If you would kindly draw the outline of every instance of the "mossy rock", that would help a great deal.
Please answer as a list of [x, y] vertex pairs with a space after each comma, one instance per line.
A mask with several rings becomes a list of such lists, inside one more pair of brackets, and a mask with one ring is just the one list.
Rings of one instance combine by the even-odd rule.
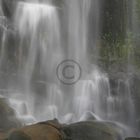
[[103, 122], [91, 121], [87, 121], [89, 122], [83, 122], [75, 123], [70, 125], [64, 126], [63, 130], [66, 136], [66, 139], [69, 140], [121, 140], [121, 137], [118, 131], [117, 133], [117, 129], [114, 128], [116, 127], [112, 127], [114, 126]]

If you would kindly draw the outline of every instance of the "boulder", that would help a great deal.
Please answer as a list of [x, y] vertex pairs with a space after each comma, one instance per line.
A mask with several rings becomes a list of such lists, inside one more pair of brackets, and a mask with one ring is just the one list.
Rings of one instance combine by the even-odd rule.
[[43, 122], [36, 124], [28, 126], [26, 126], [20, 129], [15, 130], [9, 134], [8, 138], [6, 139], [11, 140], [47, 140], [63, 140], [61, 139], [68, 140], [121, 140], [121, 136], [117, 129], [115, 127], [117, 126], [107, 123], [103, 122], [91, 121], [80, 122], [68, 125], [64, 124], [60, 124], [57, 120], [52, 120], [54, 121], [49, 121]]
[[84, 122], [80, 122], [69, 125], [67, 125], [63, 127], [63, 131], [66, 137], [66, 139], [77, 140], [121, 140], [121, 136], [117, 129], [116, 130], [116, 126], [114, 126], [111, 124], [105, 122], [91, 121], [86, 121]]
[[32, 125], [23, 127], [23, 128], [16, 130], [15, 130], [9, 134], [8, 140], [60, 140], [62, 139], [62, 135], [59, 130], [59, 123], [55, 120], [51, 121], [43, 122], [36, 124]]

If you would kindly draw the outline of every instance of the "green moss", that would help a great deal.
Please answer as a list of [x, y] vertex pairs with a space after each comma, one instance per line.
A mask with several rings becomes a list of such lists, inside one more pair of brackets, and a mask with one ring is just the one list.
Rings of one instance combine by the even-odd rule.
[[104, 39], [109, 43], [113, 43], [119, 40], [124, 40], [126, 35], [126, 27], [127, 21], [126, 16], [127, 18], [126, 13], [127, 9], [126, 4], [127, 3], [126, 0], [120, 0], [122, 1], [114, 0], [103, 0], [103, 4], [101, 14], [102, 27], [101, 36], [104, 41]]
[[[109, 67], [110, 67], [114, 64], [118, 65], [123, 63], [123, 64], [127, 65], [128, 63], [132, 63], [129, 61], [133, 61], [129, 59], [132, 54], [134, 51], [132, 35], [129, 32], [127, 39], [123, 40], [125, 41], [120, 40], [116, 41], [115, 40], [109, 41], [113, 38], [109, 34], [103, 38], [102, 43], [99, 50], [100, 52], [100, 56], [99, 60], [105, 67], [105, 68], [109, 69]], [[113, 43], [110, 43], [111, 42]]]
[[[112, 39], [110, 35], [106, 36], [102, 42], [102, 44], [99, 49], [100, 55], [99, 60], [102, 66], [104, 66], [104, 68], [108, 70], [111, 69], [112, 69], [112, 64], [114, 67], [114, 63], [118, 68], [121, 64], [121, 68], [122, 66], [124, 67], [128, 65], [132, 65], [135, 69], [135, 70], [139, 72], [140, 70], [140, 46], [139, 48], [140, 43], [138, 41], [137, 43], [138, 36], [134, 36], [130, 31], [128, 34], [127, 32], [127, 36], [124, 42], [122, 41], [111, 41], [115, 43], [108, 43], [110, 38], [110, 40]], [[108, 40], [105, 39], [109, 38], [108, 39]]]

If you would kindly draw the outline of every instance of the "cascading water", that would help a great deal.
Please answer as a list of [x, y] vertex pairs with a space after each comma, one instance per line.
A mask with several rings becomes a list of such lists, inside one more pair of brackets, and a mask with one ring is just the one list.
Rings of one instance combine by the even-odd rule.
[[[15, 15], [15, 28], [17, 29], [19, 36], [19, 45], [17, 49], [18, 54], [17, 59], [16, 84], [8, 85], [10, 88], [16, 89], [16, 93], [9, 91], [7, 95], [13, 108], [15, 108], [18, 117], [28, 123], [56, 118], [63, 122], [69, 123], [88, 119], [88, 115], [85, 114], [94, 115], [96, 119], [101, 120], [113, 121], [130, 125], [129, 123], [133, 116], [132, 116], [133, 104], [129, 88], [129, 83], [126, 82], [125, 86], [124, 93], [120, 92], [121, 80], [118, 84], [118, 90], [116, 95], [112, 95], [110, 88], [109, 80], [106, 74], [102, 73], [97, 66], [89, 61], [88, 54], [89, 45], [92, 47], [97, 48], [96, 43], [98, 34], [99, 8], [100, 4], [99, 0], [65, 0], [61, 9], [51, 5], [51, 1], [47, 1], [50, 3], [32, 2], [18, 2], [18, 3]], [[65, 60], [72, 60], [79, 64], [82, 73], [80, 79], [77, 83], [69, 85], [62, 83], [59, 80], [57, 76], [56, 71], [60, 63]], [[96, 34], [92, 38], [93, 44], [89, 43], [89, 35], [91, 28], [89, 23], [90, 19], [90, 13], [92, 9], [90, 5], [94, 5], [94, 25], [91, 26]], [[6, 50], [4, 45], [5, 41], [5, 34], [3, 34], [3, 39], [2, 43], [3, 49], [0, 62], [0, 66], [2, 66], [4, 57], [6, 53]], [[79, 72], [75, 68], [75, 75]], [[64, 12], [62, 16], [58, 13]], [[95, 52], [97, 56], [98, 51]], [[125, 104], [123, 103], [125, 98]], [[132, 110], [129, 110], [131, 106]]]
[[[40, 120], [45, 119], [46, 116], [51, 119], [53, 117], [57, 117], [57, 107], [55, 103], [58, 102], [55, 99], [58, 93], [56, 82], [54, 75], [57, 64], [62, 60], [63, 54], [61, 47], [60, 32], [59, 21], [57, 13], [56, 8], [50, 5], [34, 3], [19, 3], [16, 14], [16, 24], [18, 28], [19, 33], [21, 37], [21, 42], [19, 48], [20, 55], [19, 56], [19, 77], [22, 75], [22, 79], [19, 78], [23, 87], [22, 91], [23, 90], [25, 98], [27, 105], [30, 109], [31, 114], [36, 116]], [[38, 84], [39, 86], [44, 83], [44, 88], [37, 93], [36, 93], [34, 84]], [[45, 97], [50, 94], [50, 98], [54, 98], [49, 100], [49, 97]], [[22, 56], [25, 50], [26, 56]], [[52, 96], [54, 91], [56, 95]], [[44, 110], [44, 113], [41, 111]], [[39, 66], [35, 66], [39, 64]], [[27, 40], [27, 45], [26, 43]]]

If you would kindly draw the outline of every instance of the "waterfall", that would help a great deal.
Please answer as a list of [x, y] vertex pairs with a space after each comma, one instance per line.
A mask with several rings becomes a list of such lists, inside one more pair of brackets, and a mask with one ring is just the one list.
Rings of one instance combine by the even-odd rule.
[[[64, 3], [64, 8], [60, 9], [56, 7], [49, 3], [29, 2], [19, 2], [17, 8], [15, 16], [15, 26], [17, 29], [20, 37], [20, 41], [18, 49], [18, 67], [17, 74], [18, 84], [16, 87], [19, 93], [13, 94], [11, 97], [17, 98], [18, 95], [18, 100], [16, 103], [22, 102], [26, 105], [18, 105], [27, 108], [24, 115], [31, 116], [37, 121], [41, 121], [43, 120], [57, 118], [64, 122], [75, 122], [81, 119], [82, 115], [83, 117], [86, 112], [92, 112], [103, 119], [105, 115], [103, 114], [104, 110], [103, 105], [106, 101], [106, 97], [104, 100], [101, 96], [103, 90], [100, 88], [100, 84], [103, 83], [104, 87], [107, 91], [105, 93], [107, 98], [109, 89], [108, 82], [106, 75], [102, 74], [97, 67], [89, 62], [88, 53], [88, 48], [89, 42], [88, 37], [89, 31], [89, 25], [91, 8], [91, 4], [98, 8], [100, 2], [96, 1], [92, 4], [91, 0], [72, 0], [70, 1], [66, 0]], [[57, 68], [64, 60], [74, 60], [72, 61], [79, 65], [74, 70], [74, 77], [80, 73], [78, 81], [74, 84], [68, 85], [60, 82], [56, 75]], [[97, 11], [95, 15], [95, 20], [97, 19], [94, 29], [97, 32], [99, 15]], [[96, 48], [96, 43], [97, 34], [91, 39], [95, 40], [91, 47]], [[60, 20], [59, 10], [63, 11], [66, 14]], [[62, 27], [63, 23], [61, 22], [65, 22], [65, 27]], [[91, 70], [89, 69], [89, 65], [92, 65]], [[71, 72], [66, 73], [71, 75]], [[58, 77], [61, 71], [58, 73]], [[103, 102], [99, 101], [103, 99]], [[23, 107], [19, 107], [20, 110]], [[69, 63], [66, 65], [70, 65]]]
[[[111, 121], [131, 126], [134, 118], [134, 107], [130, 91], [129, 80], [124, 79], [123, 82], [120, 78], [117, 82], [117, 87], [114, 95], [111, 89], [110, 80], [107, 74], [101, 70], [98, 66], [97, 58], [91, 62], [89, 56], [91, 52], [89, 52], [90, 48], [95, 51], [92, 53], [97, 57], [98, 55], [98, 38], [99, 32], [100, 0], [65, 0], [60, 8], [56, 6], [54, 6], [52, 1], [40, 2], [37, 0], [35, 1], [18, 2], [15, 14], [14, 15], [14, 27], [17, 32], [16, 36], [18, 41], [15, 54], [16, 58], [15, 63], [15, 69], [13, 74], [10, 70], [8, 70], [10, 77], [8, 75], [6, 81], [11, 80], [6, 87], [7, 93], [2, 95], [9, 98], [10, 105], [15, 109], [18, 118], [19, 118], [26, 123], [30, 123], [57, 118], [62, 122], [67, 123], [76, 122], [80, 120], [86, 120], [90, 115], [99, 120]], [[2, 68], [7, 59], [6, 35], [5, 31], [3, 34], [0, 61], [0, 68], [5, 72]], [[11, 79], [15, 79], [12, 83]], [[93, 21], [91, 23], [91, 17]]]
[[[58, 93], [56, 87], [55, 70], [57, 65], [61, 60], [63, 56], [63, 52], [61, 48], [60, 29], [59, 20], [56, 8], [50, 5], [46, 4], [19, 2], [17, 10], [15, 17], [15, 23], [20, 36], [19, 57], [19, 66], [18, 70], [19, 80], [21, 82], [21, 86], [23, 94], [24, 94], [27, 105], [30, 109], [30, 111], [33, 116], [39, 114], [39, 120], [45, 119], [46, 116], [50, 115], [52, 120], [53, 117], [58, 117], [56, 112], [57, 108], [55, 102], [57, 102], [55, 99]], [[49, 99], [47, 95], [52, 97], [53, 92], [55, 92], [54, 99]], [[42, 90], [41, 88], [40, 91], [37, 91], [39, 86], [42, 86]], [[42, 109], [45, 111], [42, 113]], [[50, 111], [48, 114], [46, 111]], [[22, 79], [21, 77], [22, 74]]]

